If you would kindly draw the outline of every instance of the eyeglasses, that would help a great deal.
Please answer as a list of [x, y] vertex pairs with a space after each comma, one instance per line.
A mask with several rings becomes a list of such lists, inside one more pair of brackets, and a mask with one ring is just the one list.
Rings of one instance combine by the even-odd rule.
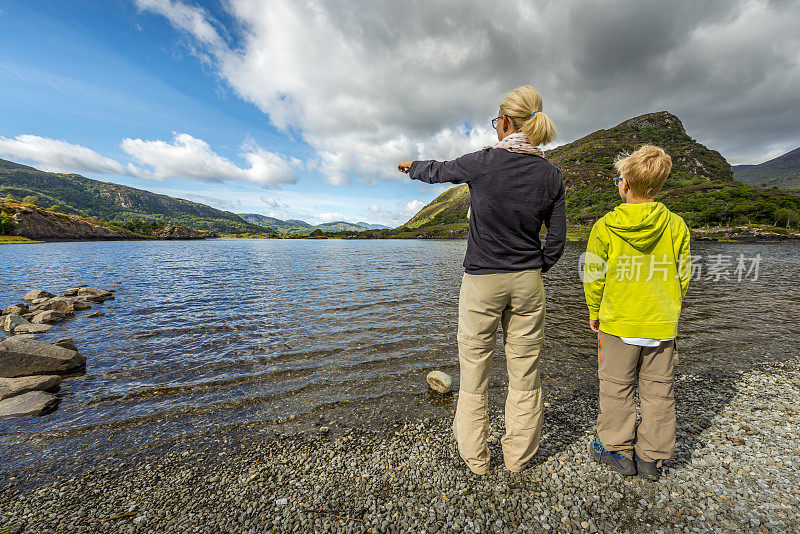
[[617, 178], [613, 178], [614, 185], [616, 186], [620, 183], [619, 182], [623, 180], [623, 178], [621, 177], [615, 177]]
[[496, 129], [500, 118], [502, 118], [499, 116], [495, 118], [491, 120], [491, 122], [493, 129]]

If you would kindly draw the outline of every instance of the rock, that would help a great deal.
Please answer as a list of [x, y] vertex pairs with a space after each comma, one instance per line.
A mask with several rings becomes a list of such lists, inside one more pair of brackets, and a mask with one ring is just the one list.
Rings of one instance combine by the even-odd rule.
[[41, 297], [43, 298], [32, 299], [34, 300], [30, 301], [32, 305], [37, 305], [50, 299], [48, 298], [50, 297]]
[[57, 407], [59, 400], [57, 396], [43, 391], [31, 391], [20, 395], [5, 399], [0, 401], [0, 418], [7, 417], [32, 416], [43, 415], [52, 411]]
[[39, 333], [44, 332], [50, 329], [51, 325], [33, 324], [26, 319], [18, 315], [8, 315], [4, 317], [3, 324], [3, 328], [10, 333], [18, 334], [25, 333]]
[[46, 291], [40, 290], [30, 290], [23, 298], [23, 300], [28, 301], [32, 301], [37, 299], [46, 298], [51, 298], [55, 295]]
[[85, 316], [85, 318], [92, 318], [101, 317], [105, 315], [105, 312], [101, 311], [96, 311], [98, 312], [93, 312]]
[[92, 308], [92, 306], [84, 299], [89, 298], [96, 298], [94, 297], [66, 297], [61, 296], [48, 299], [35, 307], [37, 311], [55, 310], [70, 315], [76, 311], [80, 311]]
[[58, 322], [62, 320], [66, 317], [66, 314], [60, 311], [54, 310], [47, 310], [37, 313], [31, 320], [32, 323], [40, 324], [44, 323], [49, 324], [53, 324]]
[[51, 310], [60, 312], [66, 315], [74, 314], [75, 308], [72, 300], [66, 297], [56, 297], [39, 304], [36, 306], [37, 311], [44, 311]]
[[327, 426], [321, 426], [319, 430], [321, 434], [328, 434], [330, 430], [331, 429]]
[[10, 333], [12, 333], [17, 326], [28, 323], [28, 321], [24, 318], [19, 315], [13, 314], [4, 316], [3, 321], [3, 329]]
[[13, 332], [16, 334], [29, 334], [42, 333], [47, 331], [52, 328], [52, 325], [46, 324], [34, 324], [26, 321], [26, 323], [15, 327]]
[[105, 290], [89, 287], [82, 287], [78, 289], [77, 296], [100, 298], [104, 300], [114, 299], [112, 292]]
[[63, 296], [68, 296], [66, 297], [74, 296], [78, 296], [78, 291], [82, 288], [80, 287], [74, 287], [76, 288], [71, 288], [64, 291]]
[[28, 306], [24, 304], [19, 305], [10, 305], [3, 309], [2, 315], [21, 315], [29, 311]]
[[194, 229], [183, 226], [165, 226], [165, 227], [153, 233], [153, 237], [160, 239], [205, 239], [204, 235]]
[[446, 394], [452, 391], [453, 379], [450, 375], [441, 371], [431, 371], [427, 376], [426, 380], [430, 388], [441, 394]]
[[57, 375], [36, 375], [17, 378], [0, 378], [0, 400], [12, 397], [26, 393], [30, 391], [42, 391], [51, 389], [59, 385], [61, 381], [61, 377]]
[[56, 340], [53, 344], [67, 349], [72, 350], [77, 352], [78, 350], [74, 342], [74, 338], [63, 338]]
[[73, 349], [67, 348], [63, 345], [51, 344], [31, 339], [15, 336], [0, 342], [0, 376], [12, 378], [24, 376], [48, 374], [59, 374], [76, 370], [85, 365], [85, 357]]

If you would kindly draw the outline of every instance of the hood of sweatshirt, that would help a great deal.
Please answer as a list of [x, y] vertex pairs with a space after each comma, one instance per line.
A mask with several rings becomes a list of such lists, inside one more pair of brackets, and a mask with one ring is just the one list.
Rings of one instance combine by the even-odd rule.
[[669, 225], [671, 218], [671, 213], [661, 202], [647, 202], [638, 204], [623, 203], [611, 212], [605, 215], [603, 219], [609, 231], [621, 238], [639, 251], [645, 251], [655, 244]]

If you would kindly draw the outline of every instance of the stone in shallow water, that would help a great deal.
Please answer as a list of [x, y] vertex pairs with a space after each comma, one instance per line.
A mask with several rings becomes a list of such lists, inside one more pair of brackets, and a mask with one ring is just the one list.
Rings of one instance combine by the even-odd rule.
[[3, 309], [2, 315], [22, 315], [28, 312], [28, 307], [23, 304], [19, 305], [10, 305]]
[[32, 290], [26, 294], [23, 298], [23, 300], [28, 301], [32, 301], [38, 299], [47, 298], [51, 298], [55, 295], [46, 291], [40, 290]]
[[63, 373], [78, 369], [85, 364], [85, 358], [75, 350], [54, 344], [50, 344], [35, 340], [21, 337], [15, 336], [0, 342], [0, 376], [12, 378], [23, 376]]
[[65, 313], [55, 310], [47, 310], [38, 313], [30, 319], [32, 323], [41, 324], [45, 323], [50, 324], [56, 323], [62, 320], [66, 317]]
[[35, 416], [47, 414], [52, 411], [57, 407], [59, 400], [57, 396], [43, 391], [32, 391], [20, 395], [5, 399], [0, 401], [0, 418], [7, 417]]
[[441, 371], [431, 371], [426, 378], [427, 383], [431, 389], [441, 394], [446, 394], [452, 391], [453, 379], [450, 375]]
[[38, 375], [15, 378], [0, 378], [0, 400], [13, 397], [19, 395], [32, 391], [42, 391], [51, 389], [59, 385], [61, 381], [61, 377], [57, 375]]

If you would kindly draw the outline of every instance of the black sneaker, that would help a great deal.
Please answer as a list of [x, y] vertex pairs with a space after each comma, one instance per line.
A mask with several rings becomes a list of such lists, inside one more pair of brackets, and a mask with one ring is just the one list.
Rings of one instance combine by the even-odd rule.
[[608, 465], [614, 471], [625, 476], [631, 476], [636, 475], [636, 464], [631, 460], [617, 452], [607, 451], [597, 437], [590, 445], [589, 450], [592, 457], [596, 462]]
[[635, 460], [638, 476], [650, 481], [656, 481], [660, 478], [660, 473], [656, 462], [648, 462], [635, 455]]

